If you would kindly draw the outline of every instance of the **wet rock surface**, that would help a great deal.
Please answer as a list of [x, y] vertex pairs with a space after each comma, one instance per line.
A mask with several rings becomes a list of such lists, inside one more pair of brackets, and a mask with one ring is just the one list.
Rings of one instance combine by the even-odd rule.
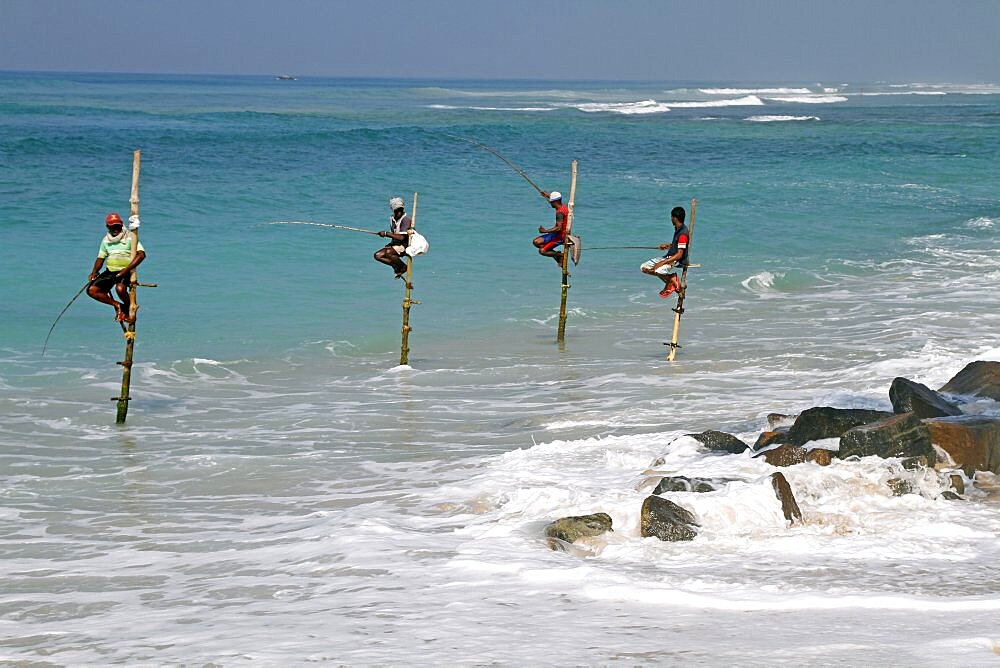
[[953, 417], [928, 419], [923, 421], [928, 430], [933, 443], [948, 453], [956, 463], [969, 477], [976, 471], [986, 471], [1000, 475], [1000, 418], [981, 416], [959, 416]]
[[925, 456], [931, 465], [936, 461], [936, 453], [931, 443], [930, 431], [923, 423], [911, 413], [889, 416], [878, 421], [850, 429], [841, 436], [839, 454], [841, 458], [856, 456], [862, 457], [876, 455], [884, 458]]
[[974, 361], [969, 364], [943, 386], [938, 391], [951, 394], [984, 396], [1000, 402], [1000, 362], [992, 361]]
[[700, 493], [716, 491], [717, 488], [724, 485], [731, 480], [721, 479], [691, 478], [681, 476], [669, 476], [662, 479], [651, 493], [656, 495], [668, 492], [695, 492]]
[[829, 407], [814, 407], [802, 412], [788, 431], [787, 442], [797, 445], [803, 445], [809, 441], [840, 437], [850, 429], [877, 421], [893, 415], [889, 412], [865, 409], [844, 409]]
[[687, 435], [701, 442], [708, 450], [733, 454], [739, 454], [748, 450], [750, 446], [737, 437], [721, 431], [710, 430], [697, 434], [687, 434]]
[[961, 415], [961, 411], [958, 407], [933, 390], [924, 385], [898, 376], [893, 381], [889, 390], [889, 395], [893, 408], [894, 413], [913, 413], [918, 419]]
[[559, 549], [559, 540], [568, 543], [572, 543], [581, 538], [597, 536], [612, 530], [612, 519], [607, 513], [597, 513], [588, 515], [565, 517], [548, 524], [545, 528], [545, 534], [549, 541], [549, 547], [553, 549]]
[[793, 523], [802, 522], [802, 514], [793, 493], [789, 483], [782, 473], [778, 472], [771, 475], [771, 480], [776, 496], [781, 503], [782, 508], [782, 512], [786, 520]]
[[690, 512], [682, 507], [668, 500], [655, 496], [645, 498], [641, 509], [640, 526], [640, 534], [644, 537], [656, 537], [664, 541], [688, 541], [694, 539], [697, 534], [697, 523]]

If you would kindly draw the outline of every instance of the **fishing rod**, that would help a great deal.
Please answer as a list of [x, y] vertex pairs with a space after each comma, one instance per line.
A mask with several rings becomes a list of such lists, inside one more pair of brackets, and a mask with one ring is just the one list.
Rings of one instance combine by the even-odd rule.
[[332, 228], [341, 229], [360, 232], [380, 236], [380, 232], [341, 225], [320, 223], [304, 221], [276, 221], [267, 224], [290, 224], [307, 225]]
[[657, 246], [652, 247], [642, 246], [613, 246], [611, 247], [599, 247], [587, 248], [586, 251], [603, 250], [610, 250], [633, 249], [656, 250], [665, 250], [660, 248]]
[[44, 341], [42, 352], [42, 356], [44, 356], [49, 339], [56, 325], [63, 315], [83, 292], [92, 285], [96, 281], [96, 277], [94, 280], [89, 280], [64, 307], [52, 324]]
[[489, 152], [497, 157], [513, 169], [518, 174], [523, 178], [543, 196], [548, 195], [539, 186], [526, 175], [527, 174], [498, 152], [490, 147], [478, 141], [455, 135], [445, 133], [446, 136], [473, 144]]

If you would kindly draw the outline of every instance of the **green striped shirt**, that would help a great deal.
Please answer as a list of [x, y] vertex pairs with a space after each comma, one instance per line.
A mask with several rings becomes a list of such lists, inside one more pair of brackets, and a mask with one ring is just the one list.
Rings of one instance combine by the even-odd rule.
[[[106, 258], [106, 266], [107, 270], [115, 272], [119, 271], [127, 267], [130, 263], [132, 258], [131, 254], [133, 235], [130, 233], [125, 235], [122, 239], [116, 242], [111, 242], [106, 235], [101, 243], [98, 254], [98, 258]], [[142, 244], [138, 242], [137, 251], [144, 251]]]

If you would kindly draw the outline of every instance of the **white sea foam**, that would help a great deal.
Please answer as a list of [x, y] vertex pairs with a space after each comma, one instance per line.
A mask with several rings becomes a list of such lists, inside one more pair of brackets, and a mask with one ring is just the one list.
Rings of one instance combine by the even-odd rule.
[[745, 118], [744, 120], [754, 122], [773, 122], [796, 121], [818, 121], [821, 119], [816, 116], [803, 116], [781, 115], [758, 115]]
[[801, 96], [786, 96], [766, 97], [767, 100], [788, 103], [817, 104], [824, 104], [844, 102], [849, 99], [841, 95], [803, 95]]
[[740, 98], [700, 101], [684, 101], [658, 102], [652, 99], [636, 102], [614, 103], [587, 103], [574, 105], [577, 109], [587, 112], [609, 112], [625, 114], [640, 114], [661, 113], [669, 111], [673, 108], [714, 108], [738, 106], [760, 106], [764, 104], [758, 96], [748, 95]]
[[747, 278], [741, 281], [741, 285], [749, 291], [761, 294], [771, 291], [774, 285], [775, 280], [783, 275], [781, 272], [773, 273], [769, 271], [762, 271]]
[[665, 104], [659, 103], [652, 99], [635, 102], [609, 103], [587, 103], [575, 105], [575, 107], [581, 111], [592, 113], [609, 112], [629, 115], [638, 114], [643, 114], [662, 113], [670, 111], [670, 107]]
[[675, 108], [707, 108], [720, 107], [743, 106], [760, 106], [765, 103], [756, 95], [748, 95], [740, 98], [706, 101], [674, 102], [668, 103]]
[[810, 88], [782, 88], [707, 88], [699, 89], [700, 92], [711, 95], [778, 95], [811, 94]]
[[985, 229], [994, 227], [995, 222], [993, 219], [986, 217], [980, 217], [967, 221], [965, 224], [966, 227], [976, 229]]

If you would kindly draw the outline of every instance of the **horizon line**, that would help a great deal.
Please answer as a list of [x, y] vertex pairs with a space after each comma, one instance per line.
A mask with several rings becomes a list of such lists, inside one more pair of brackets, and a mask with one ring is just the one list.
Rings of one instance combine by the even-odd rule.
[[[721, 83], [788, 84], [792, 83], [803, 84], [808, 81], [813, 85], [831, 85], [829, 80], [825, 82], [815, 79], [697, 79], [557, 78], [513, 77], [487, 77], [431, 75], [411, 76], [321, 74], [296, 74], [288, 72], [254, 73], [192, 72], [177, 71], [162, 72], [38, 69], [12, 69], [0, 68], [0, 73], [7, 74], [119, 75], [128, 76], [195, 76], [218, 77], [242, 77], [246, 78], [292, 76], [295, 80], [306, 79], [378, 80], [391, 81], [486, 81], [509, 82], [561, 82], [574, 83], [578, 82], [625, 83], [693, 83], [706, 84]], [[1000, 85], [1000, 81], [974, 80], [945, 80], [925, 79], [916, 81], [894, 80], [855, 80], [837, 79], [840, 83], [835, 85], [868, 84], [902, 84], [921, 85], [960, 84], [964, 85], [987, 84]]]

